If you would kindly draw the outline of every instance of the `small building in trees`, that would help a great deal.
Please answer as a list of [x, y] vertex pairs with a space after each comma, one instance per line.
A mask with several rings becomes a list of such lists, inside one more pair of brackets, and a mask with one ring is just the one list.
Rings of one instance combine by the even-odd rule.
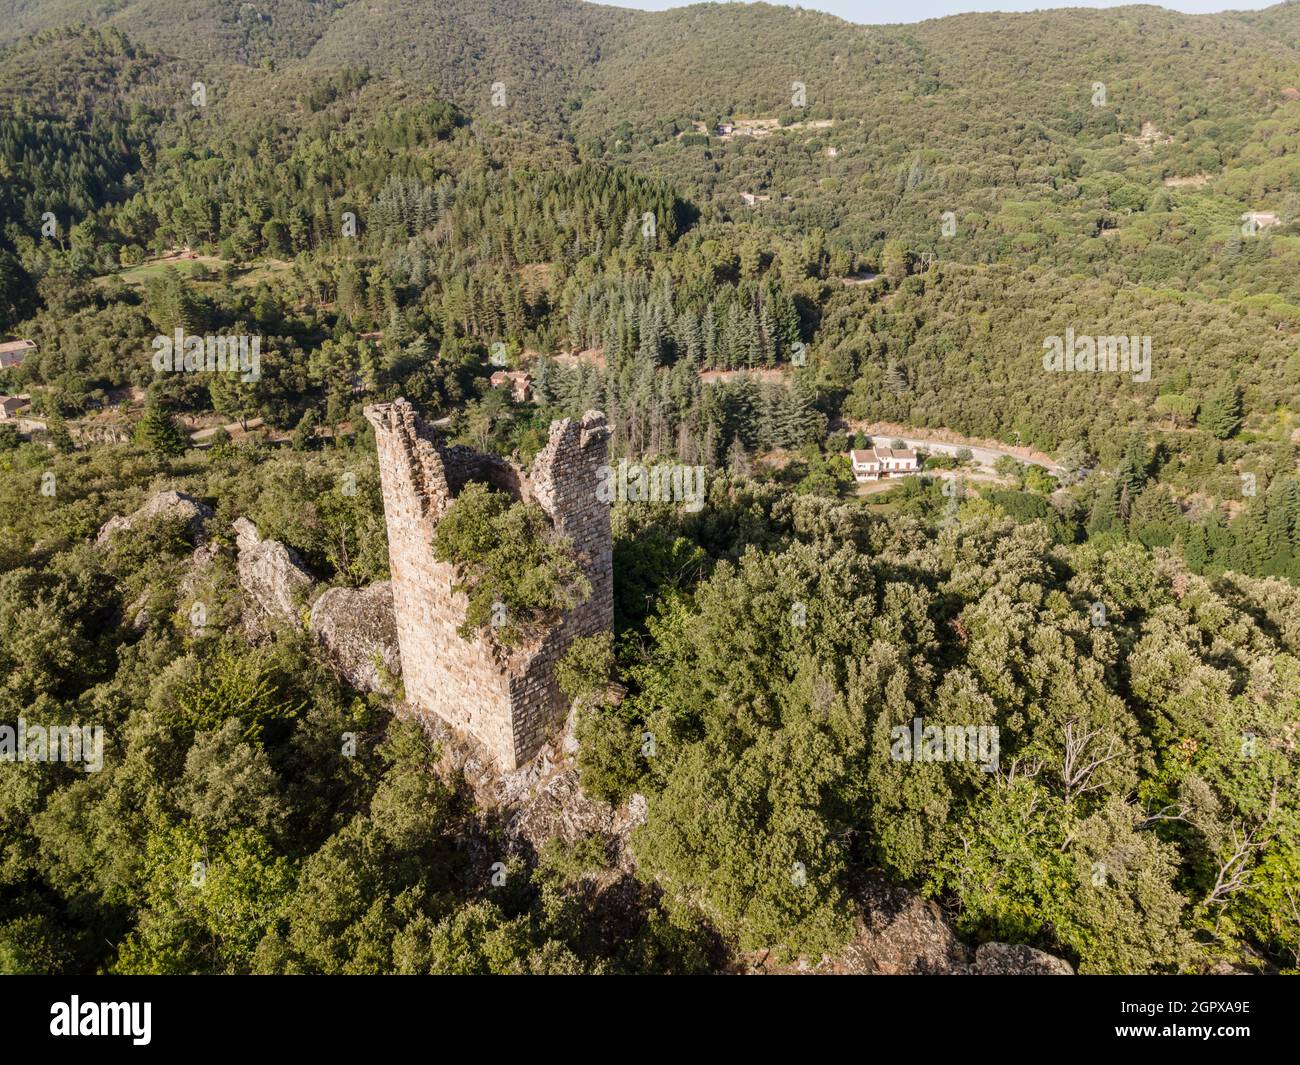
[[878, 446], [863, 450], [854, 449], [850, 451], [851, 464], [855, 481], [865, 482], [904, 476], [917, 473], [920, 467], [918, 456], [914, 449], [897, 449]]
[[19, 413], [30, 405], [27, 397], [9, 396], [0, 396], [0, 422], [8, 421], [17, 417]]
[[12, 341], [0, 342], [0, 369], [6, 369], [20, 366], [26, 356], [36, 350], [36, 345], [34, 341], [27, 339], [20, 339]]
[[527, 401], [530, 393], [532, 378], [528, 372], [517, 370], [498, 370], [491, 375], [490, 383], [493, 388], [510, 387], [513, 399], [517, 402], [523, 403]]

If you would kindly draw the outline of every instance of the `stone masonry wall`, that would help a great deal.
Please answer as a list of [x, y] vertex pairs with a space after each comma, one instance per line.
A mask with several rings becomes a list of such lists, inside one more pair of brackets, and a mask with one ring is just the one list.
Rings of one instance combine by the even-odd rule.
[[[527, 473], [514, 462], [461, 447], [449, 447], [405, 400], [368, 407], [365, 415], [375, 431], [389, 544], [392, 590], [407, 701], [472, 735], [487, 747], [504, 769], [514, 769], [531, 758], [561, 726], [568, 706], [553, 679], [554, 665], [576, 638], [612, 629], [612, 544], [609, 506], [597, 497], [598, 469], [607, 462], [609, 432], [602, 413], [588, 412], [579, 423], [568, 419], [552, 423], [548, 443]], [[454, 567], [434, 560], [431, 544], [438, 521], [465, 484], [478, 479], [542, 507], [560, 533], [571, 540], [592, 589], [591, 595], [539, 636], [505, 653], [481, 637], [466, 641], [456, 632], [466, 616], [467, 597], [453, 592]]]

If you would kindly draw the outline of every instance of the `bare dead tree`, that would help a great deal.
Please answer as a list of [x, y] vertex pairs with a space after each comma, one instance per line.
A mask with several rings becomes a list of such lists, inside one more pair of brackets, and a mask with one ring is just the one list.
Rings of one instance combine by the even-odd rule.
[[1182, 804], [1170, 804], [1153, 814], [1148, 811], [1148, 815], [1139, 823], [1138, 828], [1146, 828], [1160, 821], [1178, 821], [1188, 824], [1192, 824], [1187, 816], [1187, 807]]
[[1100, 788], [1102, 784], [1091, 781], [1094, 773], [1103, 765], [1121, 756], [1123, 750], [1112, 735], [1104, 753], [1097, 753], [1090, 749], [1103, 733], [1101, 729], [1087, 730], [1076, 728], [1077, 722], [1072, 720], [1065, 724], [1065, 748], [1060, 775], [1065, 788], [1065, 798], [1068, 803], [1080, 795]]
[[[1009, 787], [1013, 784], [1018, 776], [1032, 780], [1042, 769], [1042, 759], [1029, 759], [1018, 756], [1012, 759], [1005, 773], [999, 768], [996, 775], [999, 785], [1003, 787]], [[1032, 800], [1036, 806], [1037, 800]]]
[[1241, 826], [1234, 824], [1231, 829], [1233, 840], [1233, 849], [1227, 860], [1222, 863], [1217, 873], [1215, 885], [1205, 901], [1206, 905], [1222, 904], [1229, 896], [1245, 886], [1248, 880], [1248, 863], [1252, 854], [1267, 845], [1267, 840], [1259, 841], [1256, 836], [1264, 824], [1257, 825], [1243, 833]]
[[1277, 834], [1276, 828], [1272, 828], [1277, 808], [1279, 784], [1275, 778], [1272, 786], [1268, 808], [1264, 815], [1247, 831], [1244, 826], [1235, 822], [1231, 825], [1232, 850], [1227, 859], [1220, 866], [1214, 887], [1205, 900], [1205, 906], [1222, 905], [1228, 897], [1248, 884], [1250, 873], [1249, 859], [1255, 853], [1266, 847]]

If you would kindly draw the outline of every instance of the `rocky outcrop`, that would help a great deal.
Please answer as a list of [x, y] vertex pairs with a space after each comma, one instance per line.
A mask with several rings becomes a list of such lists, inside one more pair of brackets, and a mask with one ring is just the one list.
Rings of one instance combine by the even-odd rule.
[[264, 631], [267, 626], [299, 624], [300, 611], [310, 597], [315, 585], [313, 578], [305, 571], [298, 556], [279, 541], [262, 539], [255, 524], [242, 516], [234, 521], [232, 527], [236, 537], [239, 582], [247, 601], [254, 609], [251, 613], [246, 611], [244, 621], [251, 631]]
[[517, 859], [532, 865], [558, 841], [569, 844], [603, 843], [604, 861], [586, 867], [581, 874], [581, 890], [594, 928], [630, 928], [629, 919], [642, 912], [648, 898], [657, 890], [639, 877], [629, 843], [632, 832], [646, 819], [646, 801], [638, 794], [617, 809], [582, 794], [575, 759], [562, 755], [560, 736], [545, 744], [535, 757], [517, 769], [507, 770], [474, 737], [408, 703], [398, 706], [396, 714], [416, 720], [436, 744], [440, 755], [437, 771], [445, 782], [464, 795], [473, 814], [462, 823], [457, 845], [472, 872], [468, 876], [486, 883], [501, 869], [497, 864]]
[[327, 652], [341, 675], [359, 692], [376, 692], [384, 688], [383, 674], [400, 675], [401, 664], [391, 585], [387, 580], [362, 589], [334, 587], [323, 592], [311, 610], [310, 629]]
[[186, 523], [194, 543], [199, 546], [206, 540], [206, 521], [214, 515], [212, 509], [189, 495], [175, 491], [164, 491], [154, 495], [142, 506], [130, 515], [113, 517], [99, 529], [96, 539], [96, 545], [102, 547], [107, 545], [115, 533], [130, 531], [141, 522], [162, 515], [182, 520]]
[[936, 903], [880, 877], [871, 877], [863, 883], [858, 899], [861, 911], [859, 932], [838, 961], [847, 968], [840, 971], [888, 974], [960, 973], [969, 960], [968, 952], [944, 917]]
[[263, 540], [255, 523], [241, 516], [231, 525], [236, 538], [238, 579], [245, 598], [244, 625], [251, 638], [260, 638], [276, 627], [301, 625], [302, 610], [310, 603], [309, 628], [340, 675], [359, 692], [377, 692], [385, 689], [385, 675], [401, 675], [401, 663], [391, 585], [386, 580], [361, 589], [334, 587], [321, 592], [319, 583], [305, 570], [297, 553], [278, 540]]
[[857, 935], [833, 957], [802, 959], [791, 964], [775, 964], [771, 955], [761, 954], [747, 959], [739, 971], [751, 973], [792, 973], [874, 975], [1074, 975], [1070, 963], [1032, 947], [988, 942], [973, 950], [959, 939], [937, 904], [909, 888], [891, 883], [877, 874], [861, 883], [856, 899], [859, 911]]
[[1028, 946], [997, 943], [984, 943], [977, 948], [974, 964], [970, 968], [970, 972], [980, 975], [1075, 975], [1072, 966], [1062, 959]]

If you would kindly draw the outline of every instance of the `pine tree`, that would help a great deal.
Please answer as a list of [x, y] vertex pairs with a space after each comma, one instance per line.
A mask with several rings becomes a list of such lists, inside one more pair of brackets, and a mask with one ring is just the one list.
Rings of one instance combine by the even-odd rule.
[[1274, 555], [1274, 545], [1270, 543], [1270, 530], [1266, 520], [1266, 508], [1262, 496], [1251, 501], [1245, 512], [1234, 521], [1231, 530], [1235, 540], [1231, 554], [1232, 566], [1245, 574], [1262, 575]]
[[751, 470], [751, 465], [749, 457], [745, 449], [743, 442], [739, 436], [734, 436], [727, 450], [727, 467], [731, 474], [738, 477], [749, 477]]
[[1205, 531], [1200, 525], [1192, 525], [1188, 530], [1184, 539], [1183, 548], [1183, 553], [1189, 568], [1196, 574], [1203, 574], [1210, 563], [1210, 554]]
[[1135, 499], [1142, 491], [1149, 479], [1151, 460], [1145, 441], [1140, 433], [1134, 433], [1130, 439], [1116, 474], [1116, 481], [1127, 493], [1130, 500]]
[[317, 414], [314, 408], [308, 408], [300, 420], [293, 433], [291, 440], [291, 445], [295, 451], [309, 450], [312, 446], [315, 439], [315, 428], [318, 422]]
[[186, 449], [184, 438], [172, 418], [156, 404], [151, 403], [147, 407], [141, 420], [137, 424], [135, 431], [135, 442], [158, 455], [171, 456], [182, 454]]
[[891, 360], [884, 371], [884, 384], [886, 389], [897, 396], [906, 392], [908, 388], [908, 381], [905, 371]]
[[1290, 478], [1279, 483], [1277, 490], [1279, 494], [1279, 505], [1286, 517], [1287, 541], [1294, 554], [1300, 555], [1300, 479]]
[[1198, 426], [1221, 440], [1231, 437], [1240, 426], [1242, 410], [1240, 389], [1235, 385], [1224, 388], [1212, 394], [1202, 407], [1197, 419]]
[[782, 389], [783, 395], [776, 413], [776, 438], [780, 446], [790, 448], [799, 447], [816, 439], [825, 429], [825, 419], [816, 409], [814, 396], [804, 384], [797, 384], [788, 389]]
[[1262, 574], [1277, 575], [1285, 572], [1289, 567], [1291, 556], [1291, 517], [1285, 485], [1277, 485], [1270, 489], [1264, 499], [1263, 538], [1267, 546], [1268, 555]]
[[1112, 485], [1102, 488], [1096, 496], [1090, 517], [1088, 529], [1089, 535], [1111, 531], [1117, 529], [1121, 525], [1116, 493]]
[[716, 317], [714, 306], [710, 303], [705, 313], [703, 323], [704, 365], [710, 369], [718, 367], [718, 333]]

